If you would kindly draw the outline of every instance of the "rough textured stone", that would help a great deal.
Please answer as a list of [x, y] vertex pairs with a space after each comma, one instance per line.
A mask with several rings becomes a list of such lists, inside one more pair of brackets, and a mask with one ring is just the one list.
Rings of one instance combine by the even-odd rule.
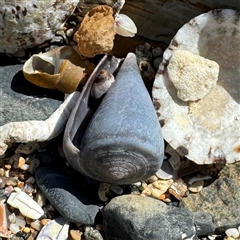
[[0, 126], [5, 124], [9, 122], [17, 121], [34, 120], [44, 120], [50, 116], [54, 111], [61, 103], [64, 98], [63, 94], [59, 92], [41, 88], [34, 85], [30, 83], [25, 79], [23, 75], [22, 70], [23, 65], [21, 64], [2, 66], [6, 61], [6, 64], [11, 64], [10, 60], [4, 56], [4, 58], [1, 54], [0, 69], [0, 94], [1, 98], [0, 105]]
[[93, 225], [97, 214], [100, 211], [94, 199], [89, 196], [86, 191], [77, 184], [74, 180], [67, 177], [63, 173], [52, 168], [44, 167], [38, 169], [35, 176], [36, 181], [39, 187], [44, 194], [61, 215], [71, 222], [75, 222], [84, 224]]
[[158, 200], [148, 197], [133, 195], [122, 195], [111, 200], [103, 211], [103, 225], [107, 240], [115, 239], [122, 240], [128, 239], [129, 240], [144, 240], [148, 239], [155, 240], [162, 240], [169, 239], [173, 240], [188, 239], [197, 239], [197, 236], [204, 235], [213, 232], [214, 228], [211, 216], [208, 214], [200, 212], [196, 213], [192, 213], [176, 207], [167, 206], [166, 204]]
[[228, 165], [220, 172], [220, 176], [217, 180], [207, 187], [202, 189], [202, 191], [196, 194], [190, 194], [180, 202], [180, 207], [186, 209], [190, 211], [203, 211], [212, 215], [214, 222], [216, 225], [216, 233], [223, 233], [227, 229], [231, 227], [238, 227], [240, 222], [240, 166], [240, 162]]
[[61, 28], [69, 16], [71, 15], [78, 3], [78, 0], [66, 0], [62, 1], [50, 0], [47, 1], [43, 0], [34, 0], [30, 1], [22, 0], [15, 1], [11, 0], [1, 0], [0, 9], [0, 52], [14, 53], [21, 49], [33, 47], [34, 46], [52, 38], [57, 30]]
[[182, 50], [178, 50], [173, 54], [167, 67], [168, 75], [170, 80], [173, 84], [177, 91], [177, 95], [181, 100], [186, 101], [193, 101], [201, 99], [209, 93], [214, 86], [215, 86], [218, 79], [219, 69], [219, 65], [215, 62], [203, 57], [190, 53], [192, 52]]

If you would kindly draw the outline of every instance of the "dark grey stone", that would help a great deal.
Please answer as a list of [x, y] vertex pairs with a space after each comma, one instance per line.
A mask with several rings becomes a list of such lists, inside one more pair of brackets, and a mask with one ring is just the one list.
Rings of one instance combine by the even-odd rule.
[[[5, 124], [9, 122], [17, 121], [34, 120], [44, 120], [48, 118], [58, 107], [64, 99], [64, 94], [58, 91], [41, 88], [29, 82], [24, 78], [22, 70], [24, 64], [17, 64], [11, 65], [11, 61], [4, 56], [6, 55], [1, 55], [0, 70], [0, 94], [1, 98], [0, 105], [0, 126]], [[3, 66], [5, 57], [6, 59], [6, 64], [10, 64], [10, 65]], [[16, 60], [12, 60], [13, 62]]]
[[71, 222], [79, 223], [84, 224], [93, 225], [96, 217], [99, 211], [99, 208], [96, 204], [95, 200], [87, 194], [85, 190], [72, 179], [66, 176], [61, 172], [52, 168], [47, 167], [43, 167], [38, 169], [35, 175], [36, 181], [39, 187], [46, 197], [59, 212], [61, 215]]
[[181, 200], [180, 205], [181, 208], [186, 209], [190, 211], [203, 211], [212, 215], [214, 222], [216, 226], [215, 234], [221, 234], [225, 232], [229, 228], [234, 227], [238, 227], [240, 223], [240, 165], [240, 161], [235, 163], [226, 165], [219, 174], [221, 176], [210, 185], [202, 189], [200, 193], [194, 194], [190, 194], [186, 197]]
[[[144, 240], [148, 239], [155, 240], [164, 240], [169, 239], [173, 240], [192, 239], [198, 239], [198, 234], [208, 234], [213, 232], [214, 228], [210, 214], [202, 213], [193, 213], [176, 207], [168, 206], [164, 203], [158, 200], [148, 197], [133, 195], [122, 195], [111, 200], [103, 210], [103, 226], [107, 240], [111, 240], [115, 239], [120, 240]], [[194, 219], [198, 216], [205, 220], [204, 225], [201, 225], [201, 221]], [[206, 224], [210, 226], [207, 229], [203, 230]]]

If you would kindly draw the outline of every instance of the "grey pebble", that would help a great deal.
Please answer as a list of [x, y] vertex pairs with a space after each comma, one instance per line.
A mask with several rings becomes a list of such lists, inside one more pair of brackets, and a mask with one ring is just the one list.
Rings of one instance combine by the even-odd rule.
[[71, 222], [74, 222], [84, 224], [93, 225], [95, 221], [96, 216], [99, 212], [99, 208], [96, 204], [94, 199], [89, 196], [84, 189], [79, 186], [74, 180], [64, 175], [64, 173], [54, 169], [46, 167], [43, 167], [38, 169], [35, 175], [36, 181], [40, 189], [52, 204], [59, 212], [61, 215]]

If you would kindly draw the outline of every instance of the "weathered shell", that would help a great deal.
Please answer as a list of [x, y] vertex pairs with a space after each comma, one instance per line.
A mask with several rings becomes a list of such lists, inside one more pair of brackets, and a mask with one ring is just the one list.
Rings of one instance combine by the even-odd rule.
[[77, 0], [33, 0], [29, 1], [23, 0], [1, 0], [0, 9], [0, 52], [13, 53], [17, 52], [18, 50], [33, 47], [44, 42], [52, 38], [57, 30], [61, 28], [67, 19], [72, 13], [77, 5], [79, 1]]
[[[77, 103], [70, 117], [65, 130], [63, 147], [66, 157], [71, 165], [80, 172], [102, 182], [118, 184], [126, 184], [136, 182], [147, 178], [154, 174], [161, 166], [163, 159], [163, 152], [164, 146], [159, 123], [149, 94], [142, 80], [136, 61], [136, 57], [133, 53], [129, 53], [116, 76], [116, 79], [104, 97], [99, 107], [98, 107], [86, 129], [82, 129], [82, 124], [78, 116], [81, 111], [81, 104]], [[94, 104], [93, 100], [88, 100], [89, 105]], [[86, 98], [81, 101], [87, 102]]]
[[84, 61], [81, 57], [72, 47], [68, 46], [64, 46], [52, 50], [48, 52], [33, 55], [30, 59], [26, 61], [23, 67], [23, 72], [26, 79], [34, 84], [44, 88], [57, 89], [65, 93], [71, 93], [76, 90], [80, 82], [85, 76], [85, 66]]
[[115, 29], [116, 33], [122, 36], [127, 37], [134, 37], [137, 32], [137, 28], [132, 19], [127, 16], [128, 15], [122, 14], [118, 14], [115, 19]]
[[[199, 164], [210, 164], [220, 162], [226, 162], [231, 163], [240, 160], [240, 96], [239, 92], [240, 86], [240, 28], [240, 13], [234, 10], [226, 9], [219, 10], [217, 9], [198, 16], [187, 23], [179, 30], [164, 53], [162, 62], [159, 67], [158, 73], [155, 79], [152, 93], [155, 107], [162, 127], [163, 136], [168, 143], [182, 155]], [[177, 91], [169, 78], [167, 67], [172, 56], [177, 50], [185, 50], [195, 54], [217, 62], [220, 70], [217, 83], [207, 95], [196, 101], [182, 101], [177, 95]]]

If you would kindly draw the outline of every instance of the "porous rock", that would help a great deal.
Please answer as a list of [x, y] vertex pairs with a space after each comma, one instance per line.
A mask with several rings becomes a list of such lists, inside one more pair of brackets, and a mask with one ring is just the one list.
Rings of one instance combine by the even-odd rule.
[[63, 172], [47, 167], [43, 167], [38, 169], [35, 176], [37, 184], [41, 190], [48, 199], [52, 204], [59, 212], [63, 217], [70, 221], [84, 224], [93, 225], [97, 214], [100, 211], [94, 199], [89, 196], [86, 191], [82, 188], [72, 179], [66, 176]]
[[184, 101], [193, 101], [198, 100], [202, 98], [209, 93], [211, 89], [215, 86], [218, 79], [219, 69], [219, 65], [215, 62], [205, 58], [198, 55], [193, 54], [190, 52], [182, 50], [178, 50], [173, 54], [167, 67], [169, 79], [177, 90], [177, 94], [180, 99]]
[[106, 234], [106, 239], [108, 240], [112, 239], [125, 240], [125, 239], [132, 240], [138, 239], [139, 240], [144, 240], [149, 239], [155, 240], [173, 239], [171, 240], [190, 239], [197, 239], [197, 236], [205, 235], [214, 231], [214, 227], [211, 216], [208, 214], [201, 212], [192, 213], [176, 207], [168, 206], [164, 203], [158, 200], [148, 197], [133, 195], [122, 195], [111, 200], [103, 210], [103, 227]]
[[212, 215], [214, 222], [216, 225], [216, 233], [222, 233], [226, 230], [231, 227], [238, 227], [240, 222], [240, 174], [239, 176], [240, 168], [240, 162], [237, 163], [226, 165], [220, 173], [220, 177], [216, 180], [210, 185], [202, 189], [202, 191], [196, 194], [190, 194], [186, 197], [181, 200], [180, 205], [181, 208], [186, 209], [190, 211], [203, 211]]
[[0, 11], [0, 52], [14, 53], [20, 50], [32, 47], [42, 43], [47, 40], [49, 40], [54, 36], [56, 31], [62, 27], [67, 19], [72, 13], [77, 5], [79, 1], [77, 0], [59, 0], [61, 1], [51, 0], [46, 1], [44, 0], [34, 0], [30, 1], [20, 0], [16, 1], [12, 0], [1, 0]]

